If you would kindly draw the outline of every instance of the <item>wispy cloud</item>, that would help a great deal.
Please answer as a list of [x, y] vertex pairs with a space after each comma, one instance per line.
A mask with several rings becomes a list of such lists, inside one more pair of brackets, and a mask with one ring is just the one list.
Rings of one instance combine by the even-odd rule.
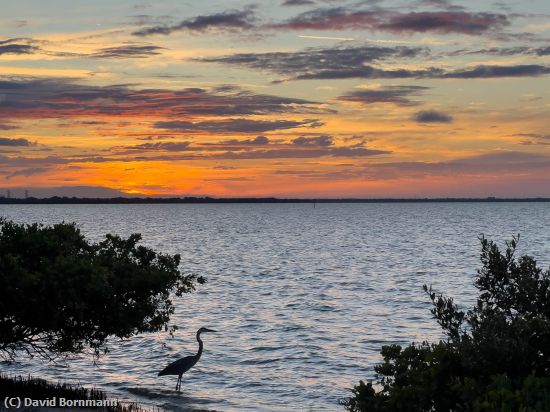
[[351, 91], [339, 97], [338, 99], [344, 101], [356, 102], [365, 105], [384, 103], [390, 103], [399, 106], [413, 106], [421, 103], [410, 98], [420, 95], [430, 88], [429, 87], [409, 85], [401, 85], [399, 86], [388, 86], [376, 88], [363, 88]]
[[239, 118], [235, 119], [232, 118], [219, 121], [206, 121], [193, 123], [185, 121], [163, 121], [154, 123], [154, 127], [161, 129], [175, 130], [182, 132], [202, 132], [225, 133], [260, 133], [269, 131], [290, 129], [304, 127], [313, 128], [320, 127], [323, 123], [316, 119], [309, 119], [300, 121], [288, 120], [256, 120]]
[[24, 176], [26, 177], [44, 173], [49, 171], [50, 169], [49, 168], [39, 167], [35, 167], [31, 168], [26, 168], [15, 171], [6, 175], [4, 179], [11, 179], [18, 176]]
[[550, 157], [546, 154], [528, 153], [516, 151], [508, 151], [496, 150], [487, 153], [445, 161], [435, 162], [418, 161], [410, 162], [391, 162], [368, 165], [364, 172], [372, 178], [381, 179], [390, 179], [405, 175], [418, 178], [430, 176], [456, 176], [473, 175], [480, 176], [486, 174], [489, 169], [493, 175], [498, 173], [511, 174], [520, 174], [546, 171], [550, 170]]
[[196, 59], [201, 62], [220, 63], [247, 67], [255, 69], [266, 70], [285, 75], [295, 74], [298, 76], [310, 73], [329, 72], [341, 72], [359, 69], [369, 63], [393, 59], [410, 59], [426, 53], [426, 49], [417, 47], [389, 47], [367, 46], [352, 46], [348, 47], [322, 48], [308, 48], [302, 51], [290, 52], [255, 53], [242, 53], [226, 56]]
[[399, 33], [406, 32], [415, 32], [422, 33], [431, 32], [444, 34], [457, 33], [472, 35], [479, 35], [488, 31], [500, 29], [510, 24], [509, 17], [503, 14], [487, 13], [474, 13], [462, 11], [435, 11], [413, 12], [404, 13], [381, 9], [367, 10], [358, 10], [346, 7], [335, 7], [331, 8], [322, 8], [302, 13], [283, 22], [270, 24], [266, 27], [271, 29], [304, 30], [361, 30], [366, 29], [376, 31], [383, 31]]
[[0, 137], [0, 146], [22, 147], [26, 147], [35, 145], [35, 143], [23, 138], [8, 138]]
[[461, 69], [441, 74], [439, 77], [444, 78], [482, 79], [487, 78], [525, 77], [535, 77], [550, 74], [550, 67], [536, 64], [531, 64], [529, 65], [510, 65], [506, 66], [492, 65], [480, 65], [470, 69]]
[[149, 57], [160, 54], [160, 50], [164, 48], [158, 46], [147, 44], [129, 44], [120, 46], [103, 48], [92, 54], [88, 57], [101, 58], [144, 58]]
[[305, 6], [314, 5], [315, 3], [314, 1], [310, 0], [286, 0], [281, 3], [282, 6]]
[[292, 140], [292, 143], [295, 145], [305, 147], [328, 147], [334, 145], [334, 140], [332, 136], [328, 135], [322, 135], [320, 136], [311, 137], [307, 136], [300, 136]]
[[521, 144], [526, 145], [537, 145], [550, 146], [550, 134], [536, 133], [519, 133], [514, 135], [522, 138]]
[[177, 152], [189, 150], [191, 142], [187, 141], [182, 141], [178, 142], [165, 142], [145, 143], [137, 145], [129, 146], [131, 145], [115, 147], [113, 149], [118, 152], [123, 151], [130, 153], [134, 151], [160, 151]]
[[454, 119], [449, 115], [438, 111], [432, 110], [426, 110], [415, 113], [414, 117], [413, 117], [416, 122], [421, 123], [452, 123]]
[[178, 90], [158, 89], [141, 89], [127, 85], [98, 86], [79, 84], [70, 79], [0, 78], [0, 118], [43, 118], [95, 116], [140, 116], [171, 117], [184, 115], [188, 117], [201, 116], [221, 116], [290, 113], [319, 113], [327, 111], [314, 102], [300, 99], [258, 94], [233, 87], [207, 89], [197, 88], [187, 88]]
[[10, 54], [19, 55], [32, 54], [40, 50], [33, 40], [28, 38], [11, 38], [9, 39], [0, 41], [0, 55]]
[[543, 56], [550, 55], [550, 47], [540, 47], [518, 46], [513, 47], [496, 47], [472, 50], [468, 49], [463, 49], [450, 53], [451, 56], [464, 55], [479, 55], [502, 56], [528, 55], [539, 56]]
[[400, 61], [429, 55], [425, 48], [413, 47], [384, 47], [357, 46], [340, 48], [309, 48], [302, 51], [292, 52], [256, 53], [242, 53], [226, 56], [196, 59], [206, 63], [219, 63], [240, 66], [260, 70], [265, 70], [286, 76], [282, 81], [291, 80], [336, 79], [361, 78], [368, 79], [401, 79], [414, 78], [439, 79], [452, 78], [473, 79], [519, 77], [533, 77], [542, 76], [550, 73], [550, 66], [538, 64], [495, 65], [481, 65], [470, 67], [451, 69], [434, 67], [400, 68], [393, 65], [389, 69], [373, 65], [380, 62], [396, 59]]
[[248, 8], [241, 10], [229, 10], [224, 12], [199, 16], [189, 19], [183, 20], [176, 24], [170, 25], [158, 25], [139, 29], [132, 33], [136, 36], [147, 36], [159, 34], [164, 35], [168, 35], [174, 32], [179, 32], [183, 31], [192, 32], [219, 31], [217, 32], [237, 31], [254, 27], [256, 17], [252, 8]]
[[479, 35], [490, 30], [499, 29], [510, 24], [508, 17], [502, 14], [486, 13], [450, 12], [411, 12], [413, 13], [401, 14], [392, 16], [384, 22], [379, 23], [376, 27], [380, 30], [385, 30], [398, 33], [405, 32], [416, 32], [458, 33], [473, 35]]
[[252, 139], [239, 140], [235, 139], [227, 140], [220, 142], [224, 145], [235, 146], [247, 146], [251, 145], [256, 146], [262, 146], [270, 144], [270, 140], [267, 136], [259, 135]]

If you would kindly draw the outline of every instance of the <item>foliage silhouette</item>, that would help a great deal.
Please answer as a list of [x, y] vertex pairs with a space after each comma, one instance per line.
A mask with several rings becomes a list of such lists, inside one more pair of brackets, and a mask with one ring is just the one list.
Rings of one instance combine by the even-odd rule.
[[74, 224], [63, 223], [47, 226], [36, 224], [20, 224], [0, 219], [0, 283], [2, 287], [0, 294], [0, 355], [12, 358], [24, 352], [32, 356], [37, 354], [50, 358], [63, 354], [80, 352], [87, 348], [93, 349], [96, 355], [108, 350], [107, 341], [109, 337], [128, 338], [137, 333], [164, 330], [172, 332], [177, 327], [168, 325], [170, 316], [175, 310], [169, 293], [179, 296], [194, 290], [196, 283], [205, 283], [204, 279], [193, 274], [184, 275], [179, 270], [180, 256], [158, 253], [137, 243], [142, 239], [138, 233], [125, 239], [108, 233], [100, 243], [89, 243]]
[[380, 379], [378, 393], [371, 383], [360, 382], [352, 391], [352, 396], [341, 403], [351, 412], [422, 411], [550, 411], [550, 270], [542, 271], [531, 256], [514, 257], [519, 236], [506, 244], [506, 251], [502, 253], [494, 242], [481, 237], [481, 267], [478, 271], [474, 285], [480, 292], [475, 306], [464, 313], [451, 298], [435, 293], [431, 287], [423, 286], [433, 304], [432, 313], [448, 338], [437, 343], [412, 344], [405, 348], [398, 345], [384, 346], [381, 351], [384, 361], [374, 368]]

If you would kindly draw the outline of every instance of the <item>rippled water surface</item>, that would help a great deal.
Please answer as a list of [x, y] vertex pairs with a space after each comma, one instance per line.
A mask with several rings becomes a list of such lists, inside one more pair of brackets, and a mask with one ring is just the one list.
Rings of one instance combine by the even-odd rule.
[[[534, 255], [545, 268], [550, 261], [550, 203], [464, 203], [400, 204], [317, 204], [315, 209], [311, 204], [159, 205], [0, 205], [0, 215], [21, 222], [40, 221], [46, 223], [75, 220], [89, 239], [98, 240], [107, 232], [123, 235], [141, 232], [144, 244], [159, 250], [182, 255], [182, 270], [203, 274], [209, 281], [195, 293], [178, 298], [174, 322], [181, 327], [174, 338], [161, 334], [142, 335], [123, 342], [113, 342], [112, 351], [95, 365], [88, 355], [60, 364], [42, 363], [36, 360], [0, 365], [0, 369], [105, 388], [113, 396], [171, 410], [267, 411], [340, 410], [338, 403], [358, 380], [371, 378], [381, 344], [439, 339], [439, 330], [429, 313], [430, 306], [421, 288], [424, 283], [433, 284], [436, 289], [449, 292], [463, 305], [469, 305], [475, 297], [472, 282], [478, 263], [480, 233], [501, 242], [521, 232], [520, 253]], [[195, 331], [203, 325], [221, 332], [203, 335], [206, 350], [197, 366], [184, 375], [181, 394], [174, 391], [176, 376], [157, 377], [157, 372], [172, 360], [196, 352]]]

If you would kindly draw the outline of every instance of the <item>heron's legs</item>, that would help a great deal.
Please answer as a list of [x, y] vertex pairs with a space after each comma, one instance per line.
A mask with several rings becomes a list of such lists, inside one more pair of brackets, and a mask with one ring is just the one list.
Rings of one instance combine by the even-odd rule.
[[182, 377], [181, 373], [178, 377], [177, 383], [176, 386], [176, 390], [179, 391], [180, 391], [181, 387], [181, 381]]

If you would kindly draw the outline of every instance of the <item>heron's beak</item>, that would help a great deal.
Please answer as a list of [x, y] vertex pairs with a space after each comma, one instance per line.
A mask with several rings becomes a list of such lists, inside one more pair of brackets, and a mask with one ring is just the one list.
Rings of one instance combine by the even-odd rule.
[[205, 328], [204, 327], [203, 332], [218, 332], [215, 330]]

